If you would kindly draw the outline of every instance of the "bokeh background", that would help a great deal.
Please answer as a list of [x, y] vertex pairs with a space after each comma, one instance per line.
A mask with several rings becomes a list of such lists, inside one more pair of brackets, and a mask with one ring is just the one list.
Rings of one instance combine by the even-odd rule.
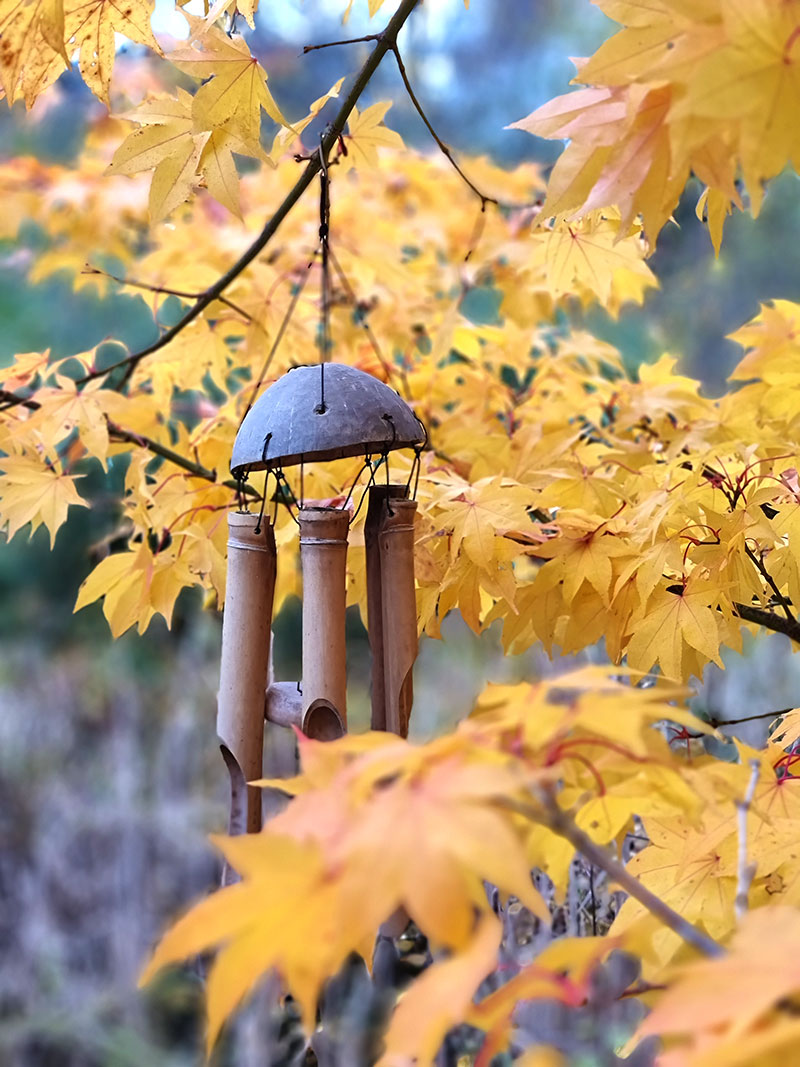
[[[105, 480], [93, 473], [95, 508], [74, 510], [51, 552], [45, 531], [0, 547], [0, 1062], [11, 1067], [177, 1067], [202, 1062], [200, 976], [185, 971], [166, 976], [144, 994], [135, 991], [137, 971], [159, 931], [190, 902], [216, 885], [219, 866], [205, 834], [225, 827], [227, 779], [216, 747], [214, 724], [221, 620], [202, 611], [198, 594], [182, 593], [171, 632], [156, 620], [145, 635], [112, 641], [97, 604], [72, 616], [77, 587], [92, 565], [88, 548], [108, 535], [115, 523], [115, 493], [123, 476], [119, 468]], [[569, 86], [572, 56], [588, 55], [613, 25], [586, 0], [474, 0], [466, 13], [461, 0], [426, 0], [401, 41], [410, 76], [440, 136], [462, 153], [487, 154], [508, 167], [525, 158], [552, 163], [558, 147], [503, 128]], [[721, 257], [715, 261], [705, 229], [693, 213], [699, 189], [690, 186], [652, 261], [662, 288], [612, 322], [599, 308], [586, 314], [583, 325], [621, 348], [631, 369], [670, 350], [711, 395], [721, 391], [738, 349], [724, 337], [756, 312], [761, 299], [800, 299], [800, 192], [795, 175], [784, 175], [771, 186], [760, 219], [738, 216], [729, 221]], [[155, 328], [142, 300], [118, 294], [101, 300], [88, 288], [75, 293], [68, 275], [36, 283], [29, 276], [48, 236], [28, 222], [15, 241], [0, 241], [0, 366], [18, 353], [49, 348], [58, 356], [86, 350], [112, 332], [134, 349], [150, 341]], [[249, 42], [268, 70], [274, 95], [287, 115], [302, 114], [310, 100], [364, 60], [365, 44], [302, 55], [302, 45], [375, 31], [366, 16], [366, 0], [357, 0], [346, 31], [340, 24], [342, 0], [275, 0], [265, 3]], [[416, 674], [414, 734], [429, 737], [465, 715], [486, 680], [533, 678], [551, 667], [538, 651], [503, 660], [496, 631], [475, 638], [457, 618], [448, 619], [443, 642], [423, 641]], [[784, 638], [749, 641], [745, 656], [729, 656], [726, 673], [711, 667], [696, 703], [721, 719], [800, 704], [800, 667]], [[67, 74], [31, 114], [0, 102], [0, 153], [72, 164], [99, 106], [74, 74]], [[278, 1063], [286, 1035], [270, 1032], [250, 1013], [230, 1030], [218, 1059], [242, 1067]], [[371, 83], [366, 103], [395, 96], [388, 120], [412, 146], [431, 148], [426, 132], [406, 100], [391, 62]], [[368, 656], [363, 629], [355, 616], [349, 620], [351, 715], [356, 727], [366, 724]], [[276, 676], [299, 677], [299, 604], [290, 603], [276, 624]], [[159, 0], [153, 25], [161, 34], [182, 35], [183, 19]], [[141, 56], [120, 40], [122, 64], [141, 64]]]

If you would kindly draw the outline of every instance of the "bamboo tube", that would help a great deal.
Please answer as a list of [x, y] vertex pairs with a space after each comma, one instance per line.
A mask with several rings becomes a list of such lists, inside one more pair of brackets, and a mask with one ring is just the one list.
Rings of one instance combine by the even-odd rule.
[[345, 641], [346, 561], [349, 514], [339, 509], [306, 507], [300, 511], [300, 538], [303, 581], [302, 642], [303, 679], [303, 717], [330, 717], [317, 711], [321, 702], [333, 709], [346, 730], [346, 652]]
[[367, 605], [367, 624], [371, 653], [371, 729], [376, 730], [386, 730], [383, 623], [381, 568], [381, 553], [378, 539], [382, 523], [386, 514], [386, 499], [403, 499], [407, 494], [407, 487], [403, 485], [372, 485], [369, 490], [367, 513], [364, 530], [366, 561]]
[[[259, 521], [257, 516], [249, 513], [229, 513], [227, 590], [223, 619], [222, 649], [217, 720], [217, 732], [231, 776], [231, 832], [258, 832], [261, 827], [261, 793], [259, 789], [244, 786], [244, 782], [262, 777], [265, 690], [268, 674], [272, 614], [276, 569], [276, 547], [273, 530], [262, 518], [260, 532], [256, 533]], [[235, 817], [237, 810], [246, 812], [244, 819]], [[246, 787], [246, 805], [241, 795]]]
[[403, 737], [407, 737], [413, 696], [413, 667], [418, 651], [417, 619], [414, 569], [414, 518], [417, 506], [416, 501], [402, 499], [390, 501], [379, 532], [381, 567], [383, 653], [386, 729]]

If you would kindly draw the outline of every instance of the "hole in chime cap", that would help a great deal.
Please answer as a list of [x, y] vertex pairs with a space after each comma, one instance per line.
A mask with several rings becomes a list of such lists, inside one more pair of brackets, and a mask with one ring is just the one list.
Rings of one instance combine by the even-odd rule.
[[[293, 368], [266, 390], [245, 417], [235, 439], [230, 467], [234, 474], [287, 466], [304, 462], [326, 461], [411, 447], [425, 441], [424, 428], [412, 410], [394, 390], [368, 373], [344, 364], [328, 363]], [[324, 405], [319, 401], [324, 380]]]

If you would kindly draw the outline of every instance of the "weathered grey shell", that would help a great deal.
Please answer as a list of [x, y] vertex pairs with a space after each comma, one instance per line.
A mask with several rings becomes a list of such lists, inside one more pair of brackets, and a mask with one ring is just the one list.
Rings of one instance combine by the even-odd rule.
[[405, 401], [392, 389], [371, 375], [347, 365], [327, 362], [324, 366], [324, 411], [320, 411], [322, 365], [294, 367], [265, 391], [247, 414], [237, 434], [232, 452], [231, 469], [234, 474], [245, 469], [255, 470], [383, 452], [412, 446], [425, 440], [424, 428]]

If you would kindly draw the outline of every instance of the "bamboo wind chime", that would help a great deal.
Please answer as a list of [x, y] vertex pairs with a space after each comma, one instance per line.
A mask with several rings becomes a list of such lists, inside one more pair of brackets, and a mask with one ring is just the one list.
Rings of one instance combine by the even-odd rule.
[[[227, 595], [224, 613], [217, 732], [231, 780], [231, 832], [258, 832], [262, 822], [260, 790], [245, 784], [262, 777], [264, 721], [300, 728], [309, 738], [330, 739], [343, 735], [347, 727], [345, 626], [347, 553], [350, 512], [344, 508], [308, 506], [290, 491], [284, 470], [296, 465], [304, 464], [362, 456], [371, 469], [371, 457], [380, 457], [386, 469], [386, 485], [377, 486], [370, 477], [365, 532], [368, 628], [372, 659], [372, 728], [407, 735], [412, 698], [412, 670], [417, 651], [414, 563], [414, 502], [409, 481], [401, 486], [389, 481], [389, 452], [413, 447], [416, 471], [427, 434], [420, 420], [395, 391], [369, 374], [347, 365], [325, 362], [329, 346], [329, 191], [327, 170], [322, 159], [320, 214], [322, 285], [321, 362], [293, 368], [268, 388], [246, 414], [234, 442], [230, 470], [241, 483], [256, 471], [266, 471], [260, 515], [244, 510], [229, 514]], [[269, 477], [275, 478], [276, 498], [286, 493], [297, 503], [303, 585], [301, 682], [273, 682], [270, 676], [270, 648], [277, 556], [273, 525], [264, 515]]]

